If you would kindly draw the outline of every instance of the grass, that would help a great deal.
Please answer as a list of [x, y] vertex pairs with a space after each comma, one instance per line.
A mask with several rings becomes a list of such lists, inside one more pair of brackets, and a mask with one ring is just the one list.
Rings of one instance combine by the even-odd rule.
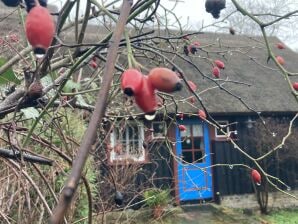
[[298, 224], [298, 209], [292, 210], [285, 210], [275, 211], [270, 214], [264, 218], [270, 222], [270, 224]]

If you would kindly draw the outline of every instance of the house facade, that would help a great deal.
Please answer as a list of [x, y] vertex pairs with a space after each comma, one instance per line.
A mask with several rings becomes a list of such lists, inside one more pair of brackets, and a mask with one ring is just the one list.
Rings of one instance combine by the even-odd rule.
[[[273, 139], [282, 137], [283, 133], [279, 133], [276, 126], [272, 127], [264, 123], [269, 119], [288, 125], [298, 111], [298, 104], [283, 76], [276, 67], [272, 61], [267, 62], [267, 51], [261, 38], [254, 37], [211, 34], [201, 34], [193, 38], [199, 40], [202, 46], [195, 54], [190, 56], [176, 57], [172, 60], [183, 70], [185, 77], [195, 83], [198, 87], [197, 93], [200, 97], [210, 116], [205, 120], [198, 117], [198, 110], [202, 109], [199, 102], [190, 100], [192, 96], [185, 86], [184, 90], [173, 95], [176, 102], [166, 97], [155, 118], [148, 120], [142, 115], [135, 117], [127, 117], [113, 123], [112, 132], [109, 136], [107, 164], [114, 168], [119, 166], [137, 164], [141, 169], [141, 174], [136, 173], [135, 183], [151, 187], [170, 188], [177, 204], [192, 201], [215, 201], [218, 195], [244, 194], [255, 192], [250, 176], [250, 171], [247, 167], [255, 168], [254, 164], [245, 154], [258, 158], [263, 152], [259, 150], [259, 143], [263, 141], [258, 135], [256, 124], [262, 123], [266, 130], [271, 134]], [[278, 156], [274, 154], [266, 165], [267, 172], [278, 177], [292, 189], [298, 186], [297, 179], [298, 163], [293, 159], [280, 161]], [[268, 38], [276, 54], [281, 55], [286, 59], [285, 69], [292, 72], [297, 71], [298, 55], [289, 49], [280, 50], [274, 46], [280, 41], [276, 38]], [[225, 69], [221, 71], [220, 79], [212, 77], [212, 61], [218, 59], [224, 61]], [[212, 124], [212, 120], [217, 121], [221, 128], [222, 132]], [[184, 125], [187, 130], [181, 131], [178, 125]], [[297, 131], [297, 120], [292, 127]], [[125, 109], [135, 108], [134, 103]], [[252, 132], [255, 137], [251, 142]], [[290, 148], [298, 146], [291, 144]], [[144, 184], [149, 179], [148, 185]], [[242, 150], [238, 150], [235, 144]]]

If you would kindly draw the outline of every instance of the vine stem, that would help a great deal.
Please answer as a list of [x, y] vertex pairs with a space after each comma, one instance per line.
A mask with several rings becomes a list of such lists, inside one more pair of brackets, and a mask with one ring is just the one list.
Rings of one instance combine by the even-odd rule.
[[112, 81], [113, 77], [114, 65], [116, 61], [118, 48], [131, 8], [131, 4], [129, 0], [124, 0], [120, 12], [121, 12], [111, 40], [111, 44], [108, 51], [107, 60], [104, 70], [102, 86], [98, 94], [94, 112], [93, 113], [89, 125], [85, 134], [82, 140], [81, 144], [74, 162], [73, 161], [72, 169], [65, 186], [60, 196], [59, 201], [53, 212], [53, 214], [50, 219], [50, 223], [55, 224], [61, 223], [66, 212], [71, 203], [73, 197], [77, 188], [81, 175], [83, 169], [85, 164], [88, 157], [88, 153], [95, 139], [96, 135], [97, 126], [101, 121], [104, 115], [106, 109], [107, 103], [108, 94]]

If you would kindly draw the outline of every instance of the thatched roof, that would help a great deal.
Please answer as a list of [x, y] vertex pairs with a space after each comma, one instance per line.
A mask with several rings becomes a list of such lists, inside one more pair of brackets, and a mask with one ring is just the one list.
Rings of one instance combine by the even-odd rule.
[[[183, 40], [179, 39], [179, 47], [176, 52], [196, 64], [201, 71], [207, 76], [212, 78], [211, 70], [212, 66], [209, 59], [213, 60], [219, 59], [225, 62], [225, 69], [221, 71], [221, 77], [222, 81], [219, 81], [227, 91], [231, 92], [235, 97], [221, 89], [211, 80], [205, 78], [188, 63], [173, 55], [168, 55], [183, 71], [188, 80], [193, 81], [198, 87], [198, 92], [209, 112], [222, 114], [241, 113], [252, 113], [238, 98], [239, 97], [251, 108], [256, 111], [269, 113], [274, 112], [289, 113], [298, 111], [298, 104], [295, 98], [291, 92], [287, 82], [272, 61], [267, 62], [267, 52], [262, 38], [226, 34], [212, 33], [206, 34], [200, 34], [191, 37], [191, 41], [199, 41], [203, 50], [199, 49], [196, 55], [186, 56], [183, 53]], [[289, 72], [298, 72], [298, 54], [287, 48], [283, 50], [276, 48], [275, 44], [281, 41], [276, 38], [270, 36], [269, 41], [273, 51], [276, 55], [280, 55], [286, 60], [285, 67]], [[197, 101], [194, 106], [187, 100], [182, 99], [191, 95], [185, 87], [184, 90], [175, 94], [176, 98], [182, 100], [178, 104], [178, 111], [191, 112], [196, 113], [200, 106]], [[5, 34], [13, 30], [20, 32], [22, 25], [12, 26], [13, 22], [8, 19], [12, 16], [8, 16], [6, 20], [2, 20], [1, 25], [1, 35]], [[98, 27], [88, 28], [86, 42], [92, 42], [92, 39], [100, 40], [99, 36], [103, 36], [106, 31]], [[15, 9], [11, 8], [3, 7], [0, 1], [0, 14], [2, 19]], [[155, 67], [154, 63], [158, 60], [158, 56], [152, 54], [154, 62], [140, 59], [147, 67]], [[114, 103], [111, 107], [119, 106], [123, 106], [123, 101]], [[225, 79], [246, 83], [240, 84], [229, 82], [224, 82]], [[291, 80], [298, 81], [297, 75]], [[65, 34], [73, 36], [69, 30]], [[168, 45], [164, 44], [165, 49], [169, 50]], [[17, 12], [15, 12], [13, 17], [17, 17]], [[170, 64], [164, 65], [171, 68]], [[14, 24], [19, 20], [14, 20]], [[171, 100], [166, 102], [171, 104]], [[66, 39], [71, 42], [69, 38]]]
[[[210, 52], [218, 52], [216, 53], [206, 53], [200, 50], [191, 59], [206, 76], [212, 77], [211, 71], [212, 67], [210, 63], [204, 57], [215, 60], [220, 58], [225, 64], [225, 69], [221, 71], [221, 79], [225, 79], [242, 82], [251, 85], [238, 84], [229, 82], [219, 81], [219, 83], [224, 83], [223, 87], [237, 97], [230, 94], [219, 88], [212, 88], [218, 86], [214, 82], [202, 77], [202, 75], [188, 64], [179, 60], [174, 60], [183, 70], [187, 78], [197, 84], [199, 88], [198, 93], [209, 88], [211, 89], [200, 94], [201, 97], [209, 112], [214, 113], [247, 113], [252, 112], [237, 98], [241, 98], [249, 107], [256, 111], [263, 112], [298, 112], [298, 104], [289, 87], [287, 82], [272, 61], [267, 62], [267, 53], [264, 42], [261, 38], [250, 38], [246, 36], [231, 35], [225, 34], [202, 34], [196, 37], [203, 47], [209, 44], [214, 44], [213, 46], [204, 48]], [[274, 45], [281, 41], [273, 37], [268, 38], [275, 55], [280, 55], [285, 59], [285, 63], [284, 67], [290, 72], [298, 72], [298, 55], [289, 49], [280, 50]], [[180, 105], [180, 110], [191, 112], [196, 110], [187, 101]], [[186, 90], [178, 95], [187, 96]], [[224, 52], [224, 58], [219, 52]]]
[[[231, 35], [225, 34], [202, 34], [197, 37], [203, 47], [209, 44], [214, 44], [214, 46], [203, 48], [210, 52], [224, 52], [224, 57], [217, 53], [206, 53], [199, 50], [194, 58], [191, 59], [206, 76], [212, 77], [210, 62], [206, 61], [203, 57], [207, 57], [214, 60], [219, 59], [225, 62], [225, 69], [221, 71], [221, 79], [225, 79], [243, 82], [252, 86], [227, 82], [222, 86], [234, 95], [241, 98], [246, 104], [254, 110], [260, 112], [298, 112], [298, 103], [292, 93], [287, 82], [272, 60], [267, 63], [267, 52], [262, 38], [250, 38], [246, 36]], [[238, 99], [219, 88], [212, 88], [200, 95], [209, 112], [214, 113], [237, 113], [252, 112]], [[298, 72], [298, 55], [289, 49], [280, 50], [274, 45], [281, 41], [273, 37], [268, 38], [273, 51], [277, 55], [281, 55], [286, 61], [284, 67], [290, 72]], [[188, 64], [179, 60], [177, 63], [184, 71], [187, 78], [197, 84], [199, 88], [198, 92], [205, 90], [208, 88], [217, 86], [212, 81], [202, 78], [202, 75]], [[179, 107], [185, 111], [195, 111], [187, 103]], [[181, 94], [185, 96], [185, 92]]]
[[[209, 113], [216, 115], [247, 114], [258, 112], [269, 114], [275, 113], [293, 113], [298, 112], [298, 104], [287, 82], [272, 60], [267, 63], [268, 54], [262, 37], [252, 37], [236, 35], [213, 33], [207, 33], [205, 34], [200, 34], [191, 37], [191, 41], [199, 41], [201, 45], [201, 49], [194, 55], [187, 56], [183, 54], [183, 41], [179, 39], [179, 46], [176, 50], [178, 54], [197, 66], [204, 76], [189, 63], [175, 55], [171, 54], [166, 54], [170, 59], [183, 70], [185, 77], [195, 83], [198, 87], [197, 91]], [[281, 56], [285, 59], [285, 63], [284, 67], [290, 72], [298, 72], [298, 54], [287, 48], [282, 50], [278, 49], [275, 45], [281, 41], [274, 37], [270, 37], [268, 40], [274, 53]], [[174, 94], [178, 107], [178, 112], [191, 113], [197, 113], [198, 109], [202, 108], [197, 100], [193, 105], [187, 98], [192, 97], [186, 86], [183, 90]], [[222, 60], [225, 64], [225, 69], [221, 71], [221, 75], [220, 79], [214, 79], [212, 72], [212, 62], [217, 59]], [[151, 68], [157, 66], [162, 61], [158, 55], [151, 54], [153, 61], [140, 58], [137, 60], [147, 67]], [[167, 112], [176, 113], [175, 104], [173, 104], [171, 99], [166, 100]], [[161, 47], [167, 51], [173, 51], [169, 45], [163, 44]], [[113, 108], [120, 106], [122, 102], [114, 102]], [[168, 62], [162, 66], [173, 67]], [[291, 81], [298, 81], [298, 77], [293, 77]], [[218, 87], [220, 83], [225, 90]], [[156, 46], [152, 44], [154, 51]]]

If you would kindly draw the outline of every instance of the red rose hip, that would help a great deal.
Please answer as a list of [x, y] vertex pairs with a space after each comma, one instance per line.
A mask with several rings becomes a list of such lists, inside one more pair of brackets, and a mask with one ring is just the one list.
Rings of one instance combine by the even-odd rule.
[[55, 26], [52, 17], [49, 12], [47, 8], [38, 5], [33, 8], [30, 11], [27, 16], [25, 26], [26, 36], [30, 44], [32, 45], [34, 52], [37, 56], [41, 56], [45, 54], [51, 43], [53, 39], [55, 31]]
[[221, 60], [215, 60], [214, 62], [217, 67], [221, 69], [224, 69], [225, 67], [224, 61], [223, 63]]
[[253, 169], [252, 168], [251, 175], [251, 176], [255, 184], [256, 183], [258, 185], [262, 184], [261, 183], [261, 176], [259, 172], [257, 170]]
[[294, 82], [292, 85], [295, 90], [298, 91], [298, 82]]
[[142, 91], [143, 79], [144, 78], [142, 74], [142, 73], [135, 69], [129, 69], [125, 71], [124, 71], [121, 77], [121, 88], [126, 95], [131, 96], [132, 96]]
[[152, 86], [158, 90], [163, 92], [170, 93], [176, 91], [178, 91], [182, 89], [182, 85], [181, 81], [178, 76], [175, 72], [167, 68], [159, 67], [152, 69], [149, 73], [148, 77], [148, 81], [150, 82]]
[[220, 76], [220, 69], [217, 67], [213, 67], [212, 72], [213, 76], [217, 78], [221, 77]]
[[139, 108], [145, 113], [149, 115], [153, 115], [156, 111], [157, 105], [158, 107], [157, 97], [155, 93], [155, 89], [154, 88], [149, 81], [147, 77], [148, 76], [143, 76], [142, 81], [142, 87], [141, 91], [139, 91], [135, 92], [135, 101]]

